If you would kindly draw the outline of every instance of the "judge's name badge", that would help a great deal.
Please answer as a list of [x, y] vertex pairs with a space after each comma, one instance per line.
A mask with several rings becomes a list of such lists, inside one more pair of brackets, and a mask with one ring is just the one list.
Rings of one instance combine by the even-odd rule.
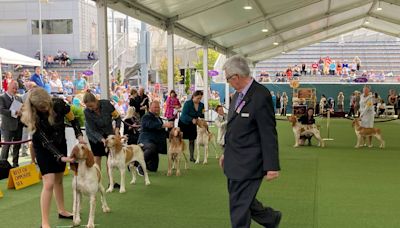
[[249, 113], [241, 113], [241, 117], [245, 118], [249, 118]]

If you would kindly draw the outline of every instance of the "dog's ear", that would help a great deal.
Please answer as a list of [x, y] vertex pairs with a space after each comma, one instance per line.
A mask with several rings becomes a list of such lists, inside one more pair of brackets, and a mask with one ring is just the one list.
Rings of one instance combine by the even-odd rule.
[[172, 139], [174, 134], [175, 128], [172, 128], [169, 134], [169, 141], [170, 143]]
[[95, 162], [94, 161], [94, 156], [91, 150], [88, 150], [90, 149], [86, 146], [83, 146], [83, 150], [85, 151], [87, 159], [86, 157], [86, 165], [87, 167], [91, 167], [93, 166]]
[[[79, 151], [79, 149], [77, 145], [76, 144], [73, 148], [72, 152], [71, 153], [70, 157], [75, 159], [77, 158], [77, 154]], [[75, 175], [77, 175], [78, 171], [78, 163], [70, 163], [70, 168], [73, 172], [74, 170]]]

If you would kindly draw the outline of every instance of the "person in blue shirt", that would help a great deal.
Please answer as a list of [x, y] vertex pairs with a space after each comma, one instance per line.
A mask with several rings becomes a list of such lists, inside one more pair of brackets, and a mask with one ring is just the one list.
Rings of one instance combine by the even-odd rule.
[[86, 80], [82, 77], [82, 73], [78, 73], [77, 78], [73, 83], [74, 87], [74, 90], [75, 94], [81, 93], [86, 91], [88, 88], [88, 84]]
[[31, 76], [30, 80], [36, 83], [37, 86], [44, 88], [44, 84], [43, 77], [41, 73], [41, 69], [40, 66], [36, 66], [35, 69], [35, 73]]
[[181, 115], [179, 120], [178, 125], [183, 133], [183, 138], [189, 140], [190, 161], [195, 162], [194, 155], [194, 146], [195, 146], [194, 142], [197, 137], [197, 128], [196, 126], [198, 118], [204, 118], [204, 105], [201, 101], [203, 95], [202, 91], [198, 90], [193, 93], [191, 100], [186, 101], [183, 107]]

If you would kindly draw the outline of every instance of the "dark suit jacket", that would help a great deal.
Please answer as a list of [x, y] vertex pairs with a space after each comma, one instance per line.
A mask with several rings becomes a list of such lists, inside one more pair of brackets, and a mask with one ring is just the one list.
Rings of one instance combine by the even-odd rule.
[[[18, 129], [20, 126], [22, 129], [22, 125], [20, 121], [20, 118], [15, 118], [11, 116], [11, 112], [9, 109], [12, 103], [12, 101], [10, 97], [5, 93], [4, 94], [0, 96], [0, 105], [1, 125], [1, 129], [3, 130], [10, 131], [14, 131]], [[14, 96], [16, 100], [20, 101], [22, 104], [22, 100], [19, 96]]]
[[162, 128], [163, 123], [160, 117], [155, 116], [153, 113], [149, 112], [142, 117], [141, 122], [141, 130], [138, 141], [140, 143], [146, 144], [151, 143], [155, 144], [158, 148], [159, 153], [164, 154], [168, 153], [167, 152], [167, 144], [166, 140], [167, 136], [167, 131], [166, 133], [165, 128]]
[[225, 174], [229, 179], [236, 180], [255, 179], [263, 177], [267, 171], [276, 171], [280, 170], [278, 151], [278, 141], [276, 127], [275, 115], [271, 96], [269, 90], [255, 81], [253, 82], [243, 99], [244, 106], [235, 110], [235, 104], [238, 97], [238, 92], [234, 95], [229, 109], [228, 118], [227, 130], [225, 138], [224, 169]]

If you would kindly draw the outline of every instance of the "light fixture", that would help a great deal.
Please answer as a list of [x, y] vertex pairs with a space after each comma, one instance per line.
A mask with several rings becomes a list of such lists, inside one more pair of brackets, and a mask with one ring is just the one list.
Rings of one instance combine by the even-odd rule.
[[380, 1], [378, 1], [378, 7], [375, 9], [378, 11], [382, 11], [382, 8], [380, 4]]
[[285, 47], [284, 45], [281, 53], [283, 54], [286, 54]]
[[249, 10], [253, 9], [251, 5], [250, 4], [250, 0], [248, 0], [247, 3], [243, 8], [243, 9], [248, 10]]
[[264, 33], [265, 33], [269, 31], [267, 27], [267, 20], [264, 21], [264, 27], [260, 30]]
[[365, 24], [369, 24], [370, 23], [368, 19], [365, 21]]
[[278, 46], [279, 44], [279, 43], [275, 41], [274, 43], [273, 41], [273, 45]]

